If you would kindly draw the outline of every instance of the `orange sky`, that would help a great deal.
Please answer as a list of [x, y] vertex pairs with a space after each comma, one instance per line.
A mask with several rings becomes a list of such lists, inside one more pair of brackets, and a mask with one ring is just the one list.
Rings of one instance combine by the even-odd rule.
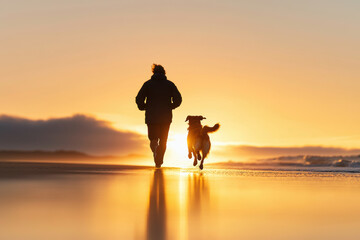
[[1, 44], [0, 73], [0, 113], [30, 118], [44, 118], [69, 116], [75, 113], [89, 114], [112, 122], [116, 128], [135, 130], [145, 134], [144, 113], [137, 110], [134, 99], [143, 82], [151, 77], [150, 67], [153, 62], [164, 65], [168, 78], [177, 85], [183, 96], [183, 105], [174, 114], [171, 136], [186, 134], [185, 118], [189, 114], [201, 114], [207, 117], [205, 124], [222, 123], [221, 131], [211, 136], [215, 143], [232, 143], [263, 146], [287, 146], [320, 145], [350, 147], [357, 147], [360, 143], [359, 79], [360, 27], [359, 3], [355, 1], [265, 1], [220, 1], [179, 1], [175, 2], [163, 1], [61, 1], [23, 1], [6, 1], [0, 9]]

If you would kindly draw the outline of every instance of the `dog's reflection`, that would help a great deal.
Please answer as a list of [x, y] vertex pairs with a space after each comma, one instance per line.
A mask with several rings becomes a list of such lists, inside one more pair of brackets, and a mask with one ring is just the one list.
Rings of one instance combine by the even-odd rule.
[[157, 169], [154, 171], [153, 178], [150, 193], [149, 202], [147, 224], [147, 240], [161, 240], [166, 239], [166, 211], [165, 190], [165, 186], [163, 173], [162, 169]]
[[206, 177], [204, 177], [202, 173], [193, 173], [188, 175], [188, 204], [189, 214], [199, 215], [208, 205], [209, 197], [209, 190]]
[[[207, 182], [207, 178], [201, 173], [193, 173], [188, 175], [188, 190], [187, 194], [188, 198], [188, 229], [189, 239], [198, 239], [202, 232], [203, 234], [207, 232], [206, 227], [209, 227], [203, 224], [207, 222], [206, 218], [209, 212], [209, 204], [210, 198], [209, 187]], [[204, 235], [201, 236], [204, 237]]]

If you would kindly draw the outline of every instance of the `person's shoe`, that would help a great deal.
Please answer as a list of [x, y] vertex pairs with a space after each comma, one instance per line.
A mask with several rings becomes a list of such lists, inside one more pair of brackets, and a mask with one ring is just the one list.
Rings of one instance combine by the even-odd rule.
[[161, 158], [161, 154], [158, 153], [158, 151], [156, 151], [153, 153], [154, 157], [154, 161], [156, 165], [157, 168], [160, 168], [163, 163], [163, 160]]
[[163, 163], [163, 161], [159, 161], [158, 159], [155, 159], [156, 168], [160, 168]]
[[156, 167], [160, 168], [163, 163], [163, 159], [161, 155], [162, 154], [157, 153], [156, 155], [156, 159], [155, 157], [154, 159], [156, 166]]

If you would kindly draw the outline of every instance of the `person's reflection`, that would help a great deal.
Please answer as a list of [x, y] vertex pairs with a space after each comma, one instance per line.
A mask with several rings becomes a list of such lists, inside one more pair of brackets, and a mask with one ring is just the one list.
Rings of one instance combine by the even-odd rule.
[[147, 240], [161, 240], [166, 239], [166, 213], [165, 190], [165, 186], [163, 174], [162, 169], [155, 169], [153, 177], [152, 184], [150, 187], [149, 205], [148, 209], [147, 228]]

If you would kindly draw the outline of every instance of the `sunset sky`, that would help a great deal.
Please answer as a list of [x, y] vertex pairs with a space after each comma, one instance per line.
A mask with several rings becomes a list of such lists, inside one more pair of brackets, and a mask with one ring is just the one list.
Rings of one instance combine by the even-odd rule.
[[210, 125], [220, 121], [221, 129], [210, 137], [216, 145], [240, 145], [285, 147], [296, 146], [326, 146], [356, 148], [360, 146], [360, 13], [360, 2], [355, 0], [277, 1], [157, 1], [63, 0], [59, 1], [35, 0], [4, 0], [0, 5], [1, 44], [0, 49], [0, 108], [1, 114], [32, 120], [69, 117], [78, 113], [91, 116], [97, 119], [111, 122], [111, 126], [120, 131], [133, 131], [145, 135], [144, 113], [138, 110], [135, 103], [135, 97], [143, 82], [151, 77], [151, 63], [161, 64], [166, 68], [168, 78], [176, 84], [183, 97], [183, 104], [175, 110], [170, 137], [185, 136], [187, 125], [184, 121], [187, 115], [203, 115], [208, 118], [202, 123]]

